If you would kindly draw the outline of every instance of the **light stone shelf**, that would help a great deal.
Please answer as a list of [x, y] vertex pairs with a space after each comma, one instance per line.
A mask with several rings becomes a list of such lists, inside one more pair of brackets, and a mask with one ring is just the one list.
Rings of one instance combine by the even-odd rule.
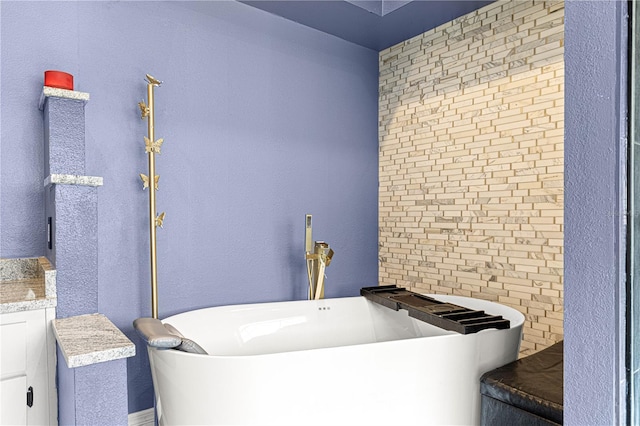
[[135, 345], [105, 316], [97, 313], [52, 320], [53, 330], [68, 367], [73, 368], [135, 356]]
[[103, 186], [103, 178], [94, 176], [73, 175], [63, 174], [52, 174], [45, 178], [44, 185], [46, 187], [55, 184], [76, 185], [87, 186]]
[[39, 109], [42, 110], [44, 109], [44, 105], [46, 98], [51, 97], [55, 97], [69, 99], [85, 103], [89, 101], [90, 97], [89, 93], [76, 91], [44, 86], [39, 101]]

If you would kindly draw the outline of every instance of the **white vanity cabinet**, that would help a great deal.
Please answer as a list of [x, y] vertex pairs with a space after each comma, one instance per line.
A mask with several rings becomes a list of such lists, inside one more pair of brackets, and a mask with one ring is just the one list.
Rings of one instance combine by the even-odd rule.
[[54, 308], [45, 308], [0, 314], [0, 425], [57, 425], [57, 401], [55, 383], [55, 342], [50, 323], [55, 316]]

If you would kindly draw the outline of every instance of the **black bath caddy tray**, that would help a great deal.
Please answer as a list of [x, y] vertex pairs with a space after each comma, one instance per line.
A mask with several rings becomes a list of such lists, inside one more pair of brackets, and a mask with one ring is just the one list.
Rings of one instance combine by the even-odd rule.
[[470, 309], [454, 304], [439, 301], [430, 297], [419, 294], [394, 285], [366, 287], [360, 290], [360, 294], [369, 300], [394, 310], [404, 309], [408, 311], [409, 316], [447, 330], [469, 335], [485, 329], [506, 329], [510, 328], [510, 322], [501, 316], [491, 315], [484, 312]]

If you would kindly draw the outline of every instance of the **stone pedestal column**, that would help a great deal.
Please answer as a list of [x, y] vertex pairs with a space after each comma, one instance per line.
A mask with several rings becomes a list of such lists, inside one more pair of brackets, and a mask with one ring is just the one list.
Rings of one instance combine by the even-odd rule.
[[[85, 176], [85, 106], [89, 99], [88, 93], [44, 87], [40, 105], [44, 115], [45, 176], [45, 212], [48, 225], [48, 237], [46, 255], [57, 270], [57, 318], [66, 318], [98, 312], [98, 231], [97, 227], [98, 187], [102, 185], [102, 177]], [[58, 376], [59, 424], [127, 424], [128, 408], [127, 393], [126, 364], [125, 360], [107, 362], [103, 358], [96, 363], [75, 368], [67, 366], [58, 348]]]

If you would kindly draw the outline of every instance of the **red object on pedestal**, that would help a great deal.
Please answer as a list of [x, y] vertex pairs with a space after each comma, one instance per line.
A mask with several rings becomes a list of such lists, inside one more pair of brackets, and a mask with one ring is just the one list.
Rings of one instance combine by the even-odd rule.
[[73, 76], [70, 74], [65, 72], [52, 70], [44, 71], [44, 85], [46, 86], [63, 89], [69, 90], [73, 90]]

